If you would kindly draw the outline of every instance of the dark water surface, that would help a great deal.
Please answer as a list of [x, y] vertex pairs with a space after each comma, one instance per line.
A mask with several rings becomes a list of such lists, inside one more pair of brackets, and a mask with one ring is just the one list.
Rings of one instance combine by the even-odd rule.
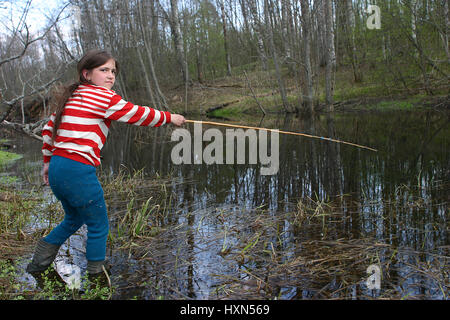
[[[450, 194], [449, 113], [444, 111], [417, 110], [413, 111], [396, 111], [339, 113], [332, 116], [322, 115], [316, 118], [268, 117], [240, 124], [307, 133], [351, 142], [375, 148], [376, 152], [327, 141], [279, 134], [279, 172], [273, 175], [261, 175], [261, 164], [193, 164], [173, 165], [170, 153], [177, 142], [169, 142], [175, 127], [143, 128], [114, 124], [102, 153], [103, 161], [99, 172], [114, 178], [122, 169], [131, 172], [143, 169], [147, 177], [161, 176], [174, 178], [167, 185], [171, 195], [169, 208], [160, 222], [161, 232], [146, 240], [137, 238], [134, 245], [111, 242], [109, 254], [113, 284], [118, 286], [113, 298], [165, 299], [178, 298], [214, 299], [227, 298], [331, 299], [336, 298], [387, 298], [448, 299], [449, 273], [449, 208]], [[19, 150], [25, 148], [24, 158], [16, 165], [22, 174], [32, 170], [40, 160], [40, 144], [20, 137]], [[112, 234], [118, 233], [117, 224], [122, 218], [130, 199], [108, 198]], [[381, 269], [380, 289], [367, 289], [367, 267], [374, 264]], [[81, 245], [71, 252], [72, 262], [83, 267], [83, 250]], [[152, 196], [152, 188], [142, 188], [136, 201], [144, 202]], [[184, 126], [193, 133], [193, 124]], [[203, 131], [213, 127], [204, 125]], [[225, 135], [226, 129], [217, 127]]]

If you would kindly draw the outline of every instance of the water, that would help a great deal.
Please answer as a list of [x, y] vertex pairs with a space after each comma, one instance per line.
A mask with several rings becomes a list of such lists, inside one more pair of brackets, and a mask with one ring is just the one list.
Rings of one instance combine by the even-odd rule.
[[[284, 135], [279, 136], [279, 172], [275, 175], [260, 175], [260, 164], [208, 165], [204, 164], [174, 165], [171, 160], [171, 151], [176, 142], [169, 142], [174, 127], [143, 128], [114, 124], [103, 152], [101, 171], [108, 176], [114, 176], [125, 167], [128, 172], [144, 169], [147, 177], [171, 175], [174, 182], [167, 184], [173, 197], [170, 211], [162, 221], [163, 232], [146, 240], [136, 239], [136, 246], [121, 247], [115, 243], [108, 253], [112, 264], [112, 279], [117, 288], [114, 298], [166, 299], [177, 298], [214, 299], [219, 298], [270, 298], [293, 299], [338, 298], [392, 298], [447, 299], [449, 280], [448, 204], [450, 199], [449, 115], [448, 111], [417, 110], [413, 111], [354, 112], [309, 118], [285, 117], [268, 117], [240, 123], [245, 125], [258, 126], [305, 133], [347, 141], [375, 148], [378, 152], [314, 139]], [[40, 144], [19, 137], [25, 156], [15, 167], [35, 167], [40, 160]], [[366, 269], [372, 264], [380, 265], [382, 271], [381, 289], [368, 290]], [[122, 216], [127, 198], [109, 205], [112, 226]], [[140, 192], [142, 202], [152, 195], [151, 189], [143, 188]], [[70, 254], [82, 257], [82, 249]], [[20, 170], [30, 175], [32, 170]], [[185, 125], [190, 131], [193, 125]]]

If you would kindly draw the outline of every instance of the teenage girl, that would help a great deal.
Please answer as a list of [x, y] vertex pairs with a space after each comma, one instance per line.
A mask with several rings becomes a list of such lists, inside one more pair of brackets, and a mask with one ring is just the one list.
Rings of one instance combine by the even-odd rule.
[[86, 253], [88, 274], [93, 275], [102, 273], [106, 252], [106, 243], [109, 227], [106, 207], [102, 188], [96, 176], [96, 168], [100, 163], [100, 152], [106, 140], [111, 121], [118, 121], [141, 126], [155, 127], [170, 123], [181, 127], [186, 119], [181, 115], [156, 110], [152, 108], [133, 104], [124, 100], [112, 90], [119, 68], [118, 62], [106, 51], [93, 50], [84, 55], [77, 65], [78, 81], [66, 88], [59, 98], [56, 108], [48, 123], [43, 129], [43, 164], [42, 174], [45, 183], [50, 186], [54, 194], [61, 202], [65, 212], [64, 220], [45, 237], [39, 240], [31, 263], [26, 267], [29, 273], [45, 271], [53, 261], [61, 245], [85, 223], [88, 227]]

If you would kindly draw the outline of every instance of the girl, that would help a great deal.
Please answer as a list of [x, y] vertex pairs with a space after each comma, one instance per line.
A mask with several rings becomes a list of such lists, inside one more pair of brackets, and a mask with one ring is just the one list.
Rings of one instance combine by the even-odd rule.
[[170, 123], [180, 127], [186, 119], [181, 115], [156, 110], [149, 107], [139, 106], [125, 101], [112, 90], [119, 68], [118, 62], [106, 51], [93, 50], [82, 57], [77, 66], [78, 81], [70, 86], [63, 92], [49, 121], [42, 131], [44, 141], [42, 150], [44, 163], [42, 171], [44, 182], [51, 187], [54, 194], [61, 202], [65, 212], [64, 220], [45, 237], [38, 241], [32, 261], [27, 267], [27, 272], [33, 273], [45, 271], [53, 261], [61, 245], [85, 223], [88, 229], [86, 249], [87, 271], [89, 275], [97, 275], [102, 273], [106, 252], [106, 243], [108, 232], [108, 217], [102, 188], [96, 176], [95, 167], [100, 164], [100, 152], [106, 140], [111, 121], [119, 121], [141, 126], [150, 126], [155, 127]]

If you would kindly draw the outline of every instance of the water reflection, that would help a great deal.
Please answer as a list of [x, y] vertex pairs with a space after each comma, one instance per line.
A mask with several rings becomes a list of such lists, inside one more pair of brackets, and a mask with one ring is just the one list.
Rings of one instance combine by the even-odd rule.
[[[144, 299], [167, 298], [270, 298], [299, 299], [330, 298], [411, 297], [441, 299], [448, 298], [449, 243], [448, 238], [448, 211], [450, 174], [449, 139], [449, 113], [425, 110], [412, 112], [394, 111], [324, 115], [315, 118], [271, 117], [244, 124], [312, 134], [367, 145], [380, 151], [374, 152], [342, 144], [294, 136], [279, 135], [280, 171], [275, 175], [260, 175], [260, 165], [172, 165], [170, 154], [175, 142], [169, 141], [173, 127], [143, 128], [114, 124], [104, 149], [101, 172], [114, 177], [124, 168], [129, 172], [143, 170], [150, 178], [156, 173], [163, 177], [168, 175], [173, 179], [168, 184], [171, 194], [169, 212], [158, 221], [163, 231], [145, 243], [124, 251], [114, 250], [111, 258], [119, 289], [116, 296], [124, 298], [137, 296]], [[366, 268], [373, 263], [380, 264], [384, 276], [381, 290], [371, 291], [365, 286]], [[118, 196], [108, 200], [113, 229], [126, 209], [129, 199]], [[143, 188], [137, 197], [144, 202], [153, 195], [152, 190]], [[185, 125], [191, 132], [194, 126]]]
[[[377, 251], [378, 259], [390, 266], [389, 277], [398, 280], [398, 286], [390, 285], [391, 290], [402, 295], [410, 295], [408, 284], [414, 294], [437, 298], [446, 296], [447, 289], [440, 288], [430, 279], [420, 279], [417, 267], [408, 266], [410, 259], [420, 259], [421, 263], [437, 262], [440, 268], [448, 268], [448, 199], [450, 158], [448, 152], [449, 114], [431, 111], [400, 112], [399, 111], [324, 115], [316, 118], [276, 117], [265, 118], [259, 123], [244, 124], [306, 133], [348, 141], [379, 149], [377, 153], [341, 144], [280, 134], [280, 170], [275, 176], [260, 175], [259, 165], [172, 165], [169, 154], [174, 143], [170, 141], [171, 128], [146, 129], [120, 125], [115, 126], [104, 151], [103, 172], [116, 173], [123, 166], [132, 171], [144, 168], [150, 174], [156, 172], [194, 182], [174, 186], [173, 190], [176, 195], [176, 208], [184, 208], [178, 222], [186, 222], [185, 234], [186, 248], [182, 255], [187, 262], [185, 271], [184, 294], [189, 297], [207, 298], [214, 286], [224, 286], [223, 279], [214, 278], [211, 274], [248, 278], [248, 273], [236, 270], [239, 266], [234, 259], [232, 264], [217, 253], [239, 243], [242, 234], [255, 235], [254, 231], [244, 230], [240, 223], [253, 224], [244, 215], [258, 218], [252, 210], [258, 208], [272, 215], [277, 228], [266, 240], [271, 237], [275, 240], [264, 251], [282, 252], [283, 260], [288, 261], [302, 250], [302, 241], [373, 239], [367, 246], [374, 243], [382, 243], [390, 246], [391, 250]], [[276, 219], [298, 209], [297, 204], [301, 201], [324, 205], [333, 201], [333, 210], [340, 216], [324, 215], [320, 225], [294, 227], [290, 220]], [[281, 288], [286, 279], [278, 279], [278, 294], [286, 298], [316, 297], [318, 292], [289, 284]], [[363, 287], [354, 286], [347, 289], [351, 296], [357, 296]], [[227, 220], [220, 222], [215, 218], [223, 211], [228, 211]], [[339, 279], [333, 278], [327, 286], [339, 288]], [[246, 270], [260, 270], [251, 263], [245, 266]], [[180, 241], [174, 241], [172, 251], [180, 249]], [[231, 228], [240, 228], [241, 234], [232, 234]], [[359, 270], [359, 277], [364, 277], [364, 270]], [[354, 272], [349, 265], [348, 274]], [[433, 260], [437, 256], [443, 259]]]
[[214, 196], [216, 203], [244, 203], [254, 206], [265, 204], [275, 211], [281, 202], [307, 197], [327, 199], [344, 194], [350, 194], [358, 199], [383, 200], [391, 197], [399, 186], [404, 185], [409, 187], [418, 185], [426, 189], [434, 184], [444, 181], [449, 177], [448, 136], [448, 116], [441, 113], [425, 112], [391, 112], [324, 116], [314, 119], [283, 118], [264, 119], [262, 126], [289, 131], [307, 132], [314, 135], [331, 137], [377, 148], [378, 153], [340, 144], [293, 136], [280, 135], [280, 170], [276, 176], [264, 176], [259, 174], [259, 165], [172, 165], [170, 157], [171, 148], [175, 143], [170, 141], [170, 134], [173, 128], [144, 129], [123, 125], [116, 125], [112, 131], [103, 153], [103, 171], [116, 173], [122, 165], [133, 170], [145, 169], [149, 173], [158, 172], [162, 175], [170, 174], [190, 180], [195, 177], [196, 184], [191, 186], [197, 196], [206, 190]]

